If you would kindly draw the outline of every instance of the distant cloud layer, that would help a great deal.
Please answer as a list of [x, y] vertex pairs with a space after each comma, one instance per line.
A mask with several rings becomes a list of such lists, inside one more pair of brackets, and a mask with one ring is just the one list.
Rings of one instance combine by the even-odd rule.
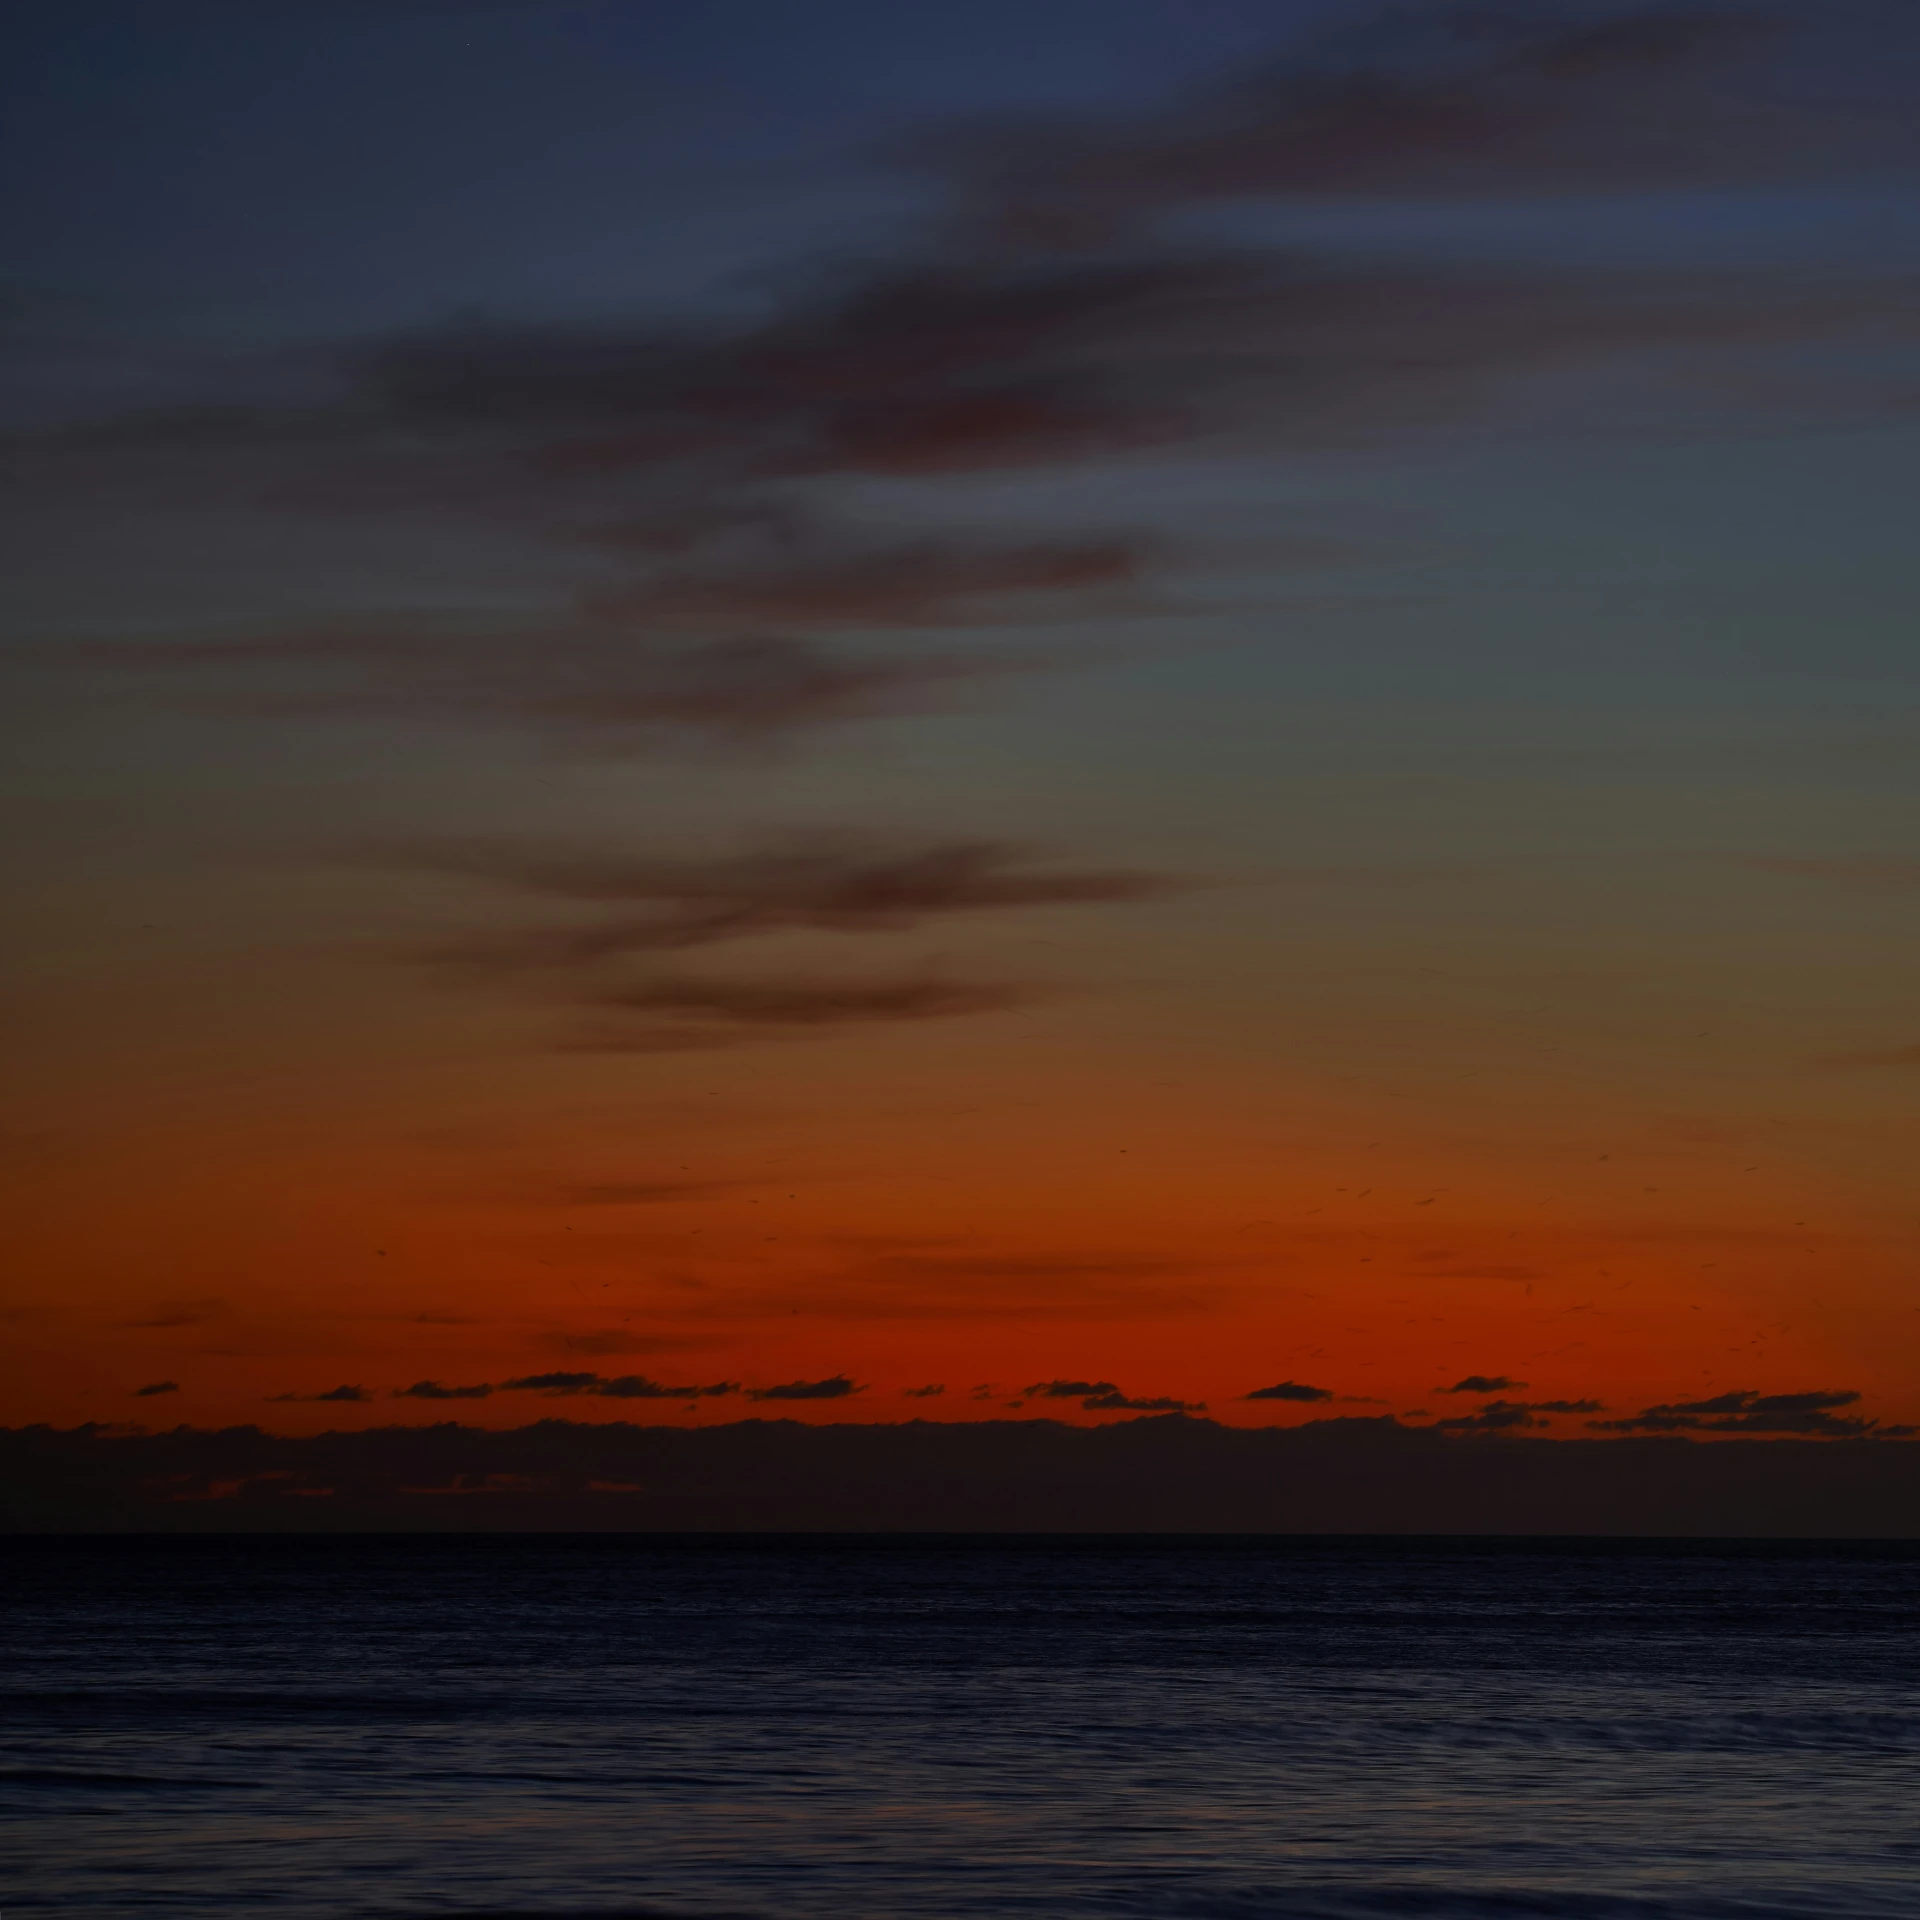
[[607, 1377], [591, 1371], [551, 1371], [509, 1379], [498, 1384], [501, 1392], [534, 1391], [562, 1396], [582, 1394], [615, 1399], [656, 1400], [689, 1400], [730, 1395], [743, 1391], [737, 1382], [677, 1386], [664, 1384], [638, 1374]]
[[[1696, 1401], [1652, 1406], [1631, 1417], [1586, 1420], [1589, 1429], [1613, 1434], [1719, 1434], [1790, 1435], [1816, 1439], [1912, 1437], [1919, 1429], [1840, 1412], [1863, 1399], [1857, 1390], [1832, 1389], [1769, 1395], [1741, 1389]], [[868, 1390], [845, 1374], [755, 1387], [734, 1381], [670, 1385], [640, 1374], [610, 1376], [587, 1370], [552, 1370], [486, 1383], [449, 1386], [428, 1378], [392, 1390], [392, 1398], [437, 1402], [482, 1400], [500, 1392], [635, 1401], [694, 1401], [735, 1396], [758, 1402], [818, 1402], [848, 1399]], [[1087, 1413], [1203, 1414], [1207, 1404], [1164, 1395], [1135, 1395], [1106, 1379], [1053, 1378], [1019, 1388], [1021, 1400], [1072, 1401]], [[1548, 1416], [1596, 1415], [1607, 1410], [1593, 1398], [1561, 1398], [1531, 1401], [1491, 1398], [1472, 1413], [1439, 1418], [1431, 1430], [1459, 1434], [1509, 1434], [1550, 1427]], [[1332, 1390], [1285, 1380], [1242, 1396], [1246, 1400], [1317, 1404], [1335, 1398]], [[325, 1392], [271, 1395], [275, 1402], [368, 1404], [376, 1397], [362, 1385], [341, 1385]], [[1443, 1392], [1481, 1394], [1520, 1384], [1475, 1374]], [[137, 1398], [178, 1392], [177, 1383], [162, 1381], [137, 1389]], [[938, 1384], [902, 1389], [906, 1398], [933, 1398], [945, 1393]], [[998, 1390], [990, 1384], [976, 1388], [973, 1398], [993, 1398]]]
[[114, 1527], [142, 1530], [408, 1528], [1033, 1531], [1582, 1533], [1913, 1538], [1920, 1530], [1920, 1444], [1876, 1438], [1505, 1440], [1489, 1444], [1368, 1417], [1233, 1429], [1179, 1414], [1074, 1427], [1046, 1420], [815, 1426], [770, 1418], [699, 1428], [545, 1420], [500, 1433], [443, 1422], [286, 1438], [243, 1427], [214, 1431], [0, 1430], [6, 1525], [25, 1530]]
[[1188, 1402], [1166, 1396], [1134, 1397], [1111, 1382], [1056, 1379], [1027, 1386], [1022, 1391], [1028, 1398], [1077, 1400], [1083, 1411], [1196, 1412], [1205, 1410], [1205, 1402]]
[[866, 1391], [843, 1374], [815, 1381], [802, 1380], [756, 1389], [747, 1389], [750, 1399], [764, 1401], [814, 1401], [842, 1399]]
[[636, 1401], [686, 1401], [740, 1395], [755, 1400], [792, 1401], [840, 1399], [865, 1391], [844, 1375], [813, 1381], [796, 1381], [757, 1388], [730, 1381], [683, 1385], [664, 1383], [640, 1374], [609, 1376], [586, 1370], [554, 1370], [511, 1378], [497, 1383], [448, 1388], [428, 1379], [396, 1391], [396, 1397], [435, 1400], [487, 1397], [494, 1393], [535, 1392], [558, 1397], [583, 1396]]
[[1822, 1390], [1770, 1395], [1742, 1389], [1692, 1402], [1653, 1406], [1630, 1418], [1588, 1422], [1596, 1430], [1624, 1433], [1674, 1433], [1688, 1431], [1842, 1437], [1906, 1438], [1920, 1430], [1907, 1426], [1891, 1426], [1855, 1415], [1841, 1415], [1835, 1410], [1856, 1405], [1863, 1396], [1854, 1390]]
[[1564, 1399], [1537, 1401], [1514, 1401], [1497, 1398], [1489, 1401], [1473, 1414], [1443, 1418], [1434, 1423], [1438, 1430], [1470, 1432], [1504, 1432], [1546, 1427], [1550, 1422], [1537, 1418], [1539, 1414], [1558, 1415], [1587, 1414], [1605, 1411], [1601, 1402], [1591, 1399]]

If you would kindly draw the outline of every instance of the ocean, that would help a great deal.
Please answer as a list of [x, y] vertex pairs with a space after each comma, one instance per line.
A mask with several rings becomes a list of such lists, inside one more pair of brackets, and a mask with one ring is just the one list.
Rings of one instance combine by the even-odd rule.
[[3, 1542], [6, 1668], [0, 1722], [0, 1912], [8, 1920], [61, 1916], [748, 1915], [785, 1920], [1357, 1920], [1373, 1916], [1708, 1920], [1920, 1915], [1920, 1545], [1318, 1540], [522, 1536], [11, 1539]]

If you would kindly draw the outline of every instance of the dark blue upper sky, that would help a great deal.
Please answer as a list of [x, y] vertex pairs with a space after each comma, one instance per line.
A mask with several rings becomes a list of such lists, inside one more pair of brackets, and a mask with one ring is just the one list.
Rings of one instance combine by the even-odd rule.
[[828, 239], [851, 245], [916, 196], [913, 184], [872, 164], [885, 143], [947, 116], [1018, 109], [1145, 102], [1277, 44], [1311, 14], [1304, 0], [1057, 0], [918, 7], [873, 0], [711, 0], [512, 0], [408, 4], [406, 0], [193, 0], [160, 8], [137, 0], [27, 0], [13, 10], [0, 104], [10, 148], [9, 273], [24, 297], [92, 318], [218, 340], [422, 322], [461, 308], [544, 315], [673, 296]]

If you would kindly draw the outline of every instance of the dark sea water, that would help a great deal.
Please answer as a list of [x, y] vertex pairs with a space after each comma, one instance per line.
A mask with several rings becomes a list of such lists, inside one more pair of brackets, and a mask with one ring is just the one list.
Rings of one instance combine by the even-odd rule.
[[1920, 1917], [1920, 1551], [1902, 1547], [1253, 1542], [706, 1542], [526, 1537], [3, 1541], [7, 1659], [0, 1743], [0, 1909], [7, 1920], [54, 1915], [744, 1914], [805, 1919], [1259, 1920], [1260, 1916]]

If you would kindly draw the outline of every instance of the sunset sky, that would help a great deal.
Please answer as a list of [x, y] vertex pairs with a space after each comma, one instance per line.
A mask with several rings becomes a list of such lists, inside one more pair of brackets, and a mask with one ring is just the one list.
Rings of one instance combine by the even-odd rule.
[[1920, 1422], [1920, 569], [1920, 19], [1899, 5], [1306, 5], [1303, 0], [704, 0], [15, 0], [5, 70], [6, 844], [5, 1307], [0, 1422], [258, 1423], [289, 1434], [402, 1422], [1115, 1419], [1185, 1409], [1237, 1426], [1374, 1414], [1568, 1438], [1613, 1431], [1881, 1434]]

